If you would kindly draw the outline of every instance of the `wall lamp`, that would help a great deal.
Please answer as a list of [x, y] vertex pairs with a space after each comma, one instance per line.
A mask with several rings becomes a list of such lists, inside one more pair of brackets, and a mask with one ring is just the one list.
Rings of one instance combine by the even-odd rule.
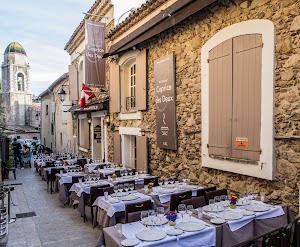
[[91, 118], [88, 118], [88, 124], [91, 124], [92, 120]]
[[141, 136], [145, 136], [146, 131], [147, 132], [150, 132], [150, 130], [142, 129], [140, 130]]
[[110, 115], [106, 115], [105, 118], [105, 122], [107, 126], [110, 126]]
[[66, 95], [66, 93], [64, 89], [62, 87], [61, 90], [57, 93], [59, 96], [60, 101], [63, 102], [65, 101], [67, 93]]

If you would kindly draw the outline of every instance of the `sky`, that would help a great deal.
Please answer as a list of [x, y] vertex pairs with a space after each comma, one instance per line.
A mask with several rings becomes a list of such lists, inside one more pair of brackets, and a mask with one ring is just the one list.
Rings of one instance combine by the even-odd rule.
[[1, 0], [0, 9], [0, 62], [3, 63], [3, 54], [8, 44], [12, 42], [18, 42], [22, 45], [26, 52], [28, 57], [28, 61], [30, 65], [31, 83], [30, 90], [33, 94], [38, 95], [46, 89], [53, 82], [63, 74], [68, 71], [68, 66], [70, 63], [70, 58], [68, 54], [64, 49], [65, 45], [81, 21], [84, 17], [83, 12], [87, 12], [96, 0], [5, 0]]

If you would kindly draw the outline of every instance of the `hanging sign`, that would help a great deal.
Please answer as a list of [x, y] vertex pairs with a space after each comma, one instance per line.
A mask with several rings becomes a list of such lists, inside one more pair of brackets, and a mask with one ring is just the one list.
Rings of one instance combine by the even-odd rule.
[[102, 126], [98, 125], [94, 127], [94, 139], [97, 140], [101, 139], [101, 127]]
[[86, 31], [87, 43], [85, 49], [85, 81], [86, 86], [90, 87], [105, 88], [105, 59], [102, 58], [105, 52], [105, 46], [106, 24], [102, 23], [94, 22], [86, 19]]
[[173, 53], [163, 57], [154, 61], [154, 70], [155, 90], [156, 112], [156, 119], [157, 141], [157, 145], [159, 148], [166, 149], [177, 150], [177, 140], [176, 117], [176, 110], [175, 87], [175, 58]]

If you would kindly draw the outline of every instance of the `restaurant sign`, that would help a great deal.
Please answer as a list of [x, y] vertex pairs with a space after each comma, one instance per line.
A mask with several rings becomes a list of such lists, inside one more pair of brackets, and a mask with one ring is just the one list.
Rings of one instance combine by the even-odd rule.
[[101, 127], [102, 126], [98, 125], [94, 127], [94, 139], [97, 140], [101, 139]]
[[176, 118], [176, 110], [175, 87], [175, 58], [173, 53], [168, 55], [154, 61], [154, 68], [155, 90], [156, 112], [156, 121], [157, 141], [157, 145], [159, 148], [166, 149], [177, 150], [177, 141]]

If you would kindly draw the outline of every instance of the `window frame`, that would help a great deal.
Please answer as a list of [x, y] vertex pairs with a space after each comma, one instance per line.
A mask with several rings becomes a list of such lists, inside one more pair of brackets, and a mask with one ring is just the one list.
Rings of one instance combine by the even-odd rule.
[[[90, 139], [89, 137], [90, 133], [89, 128], [90, 127], [88, 121], [87, 114], [82, 114], [78, 116], [79, 126], [79, 134], [78, 132], [79, 140], [79, 150], [83, 151], [84, 152], [88, 152], [90, 148], [90, 142], [89, 144]], [[87, 127], [87, 128], [84, 127], [88, 126]]]
[[[275, 49], [275, 28], [273, 22], [266, 20], [251, 20], [238, 23], [227, 27], [221, 30], [205, 43], [201, 50], [201, 89], [202, 135], [202, 166], [255, 177], [271, 180], [275, 179], [275, 165], [274, 120], [274, 107]], [[260, 143], [262, 152], [259, 161], [255, 164], [251, 164], [229, 160], [216, 159], [209, 157], [207, 144], [208, 144], [209, 129], [208, 131], [209, 121], [209, 66], [208, 61], [209, 55], [209, 51], [226, 40], [237, 36], [256, 33], [262, 35], [262, 40], [263, 44], [262, 51], [262, 59], [261, 92], [261, 130]]]

